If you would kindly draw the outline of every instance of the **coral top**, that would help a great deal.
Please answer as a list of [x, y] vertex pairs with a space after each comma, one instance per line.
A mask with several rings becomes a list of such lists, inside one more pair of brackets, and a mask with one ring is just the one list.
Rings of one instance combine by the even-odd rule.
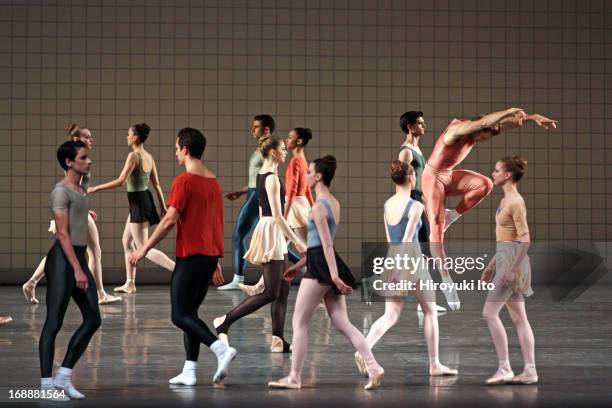
[[444, 137], [449, 128], [454, 125], [462, 122], [465, 120], [457, 119], [453, 119], [449, 125], [439, 137], [430, 156], [427, 161], [427, 164], [436, 170], [451, 170], [461, 163], [469, 153], [474, 146], [475, 142], [465, 135], [451, 145], [444, 144]]
[[181, 213], [177, 225], [175, 253], [176, 257], [186, 257], [197, 254], [211, 256], [222, 257], [224, 249], [224, 217], [223, 196], [221, 188], [216, 178], [209, 178], [192, 173], [184, 172], [173, 180], [170, 196], [168, 200], [168, 206], [174, 207]]
[[308, 164], [302, 157], [294, 156], [291, 160], [286, 170], [285, 177], [286, 197], [288, 201], [297, 196], [305, 196], [311, 207], [314, 203], [309, 186], [307, 185], [306, 178], [308, 168]]
[[501, 203], [496, 212], [496, 239], [498, 242], [511, 241], [517, 241], [522, 236], [529, 232], [529, 230], [527, 222], [526, 207], [523, 199], [519, 196], [508, 199], [504, 199], [503, 207]]

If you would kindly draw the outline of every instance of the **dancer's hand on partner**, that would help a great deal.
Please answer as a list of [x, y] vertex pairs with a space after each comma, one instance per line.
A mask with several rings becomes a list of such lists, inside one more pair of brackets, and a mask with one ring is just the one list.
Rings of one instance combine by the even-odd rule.
[[533, 115], [529, 115], [529, 119], [533, 120], [538, 126], [542, 127], [547, 130], [554, 129], [556, 129], [557, 120], [553, 120], [543, 116], [539, 114], [531, 114]]
[[225, 198], [226, 198], [232, 201], [237, 199], [243, 195], [245, 193], [239, 190], [237, 191], [230, 192], [225, 194]]
[[345, 284], [339, 276], [335, 276], [337, 277], [332, 278], [332, 280], [337, 289], [339, 290], [341, 294], [346, 295], [351, 294], [353, 291], [352, 287]]
[[97, 213], [95, 211], [91, 210], [89, 210], [89, 214], [95, 222], [96, 220], [97, 222]]
[[294, 264], [285, 271], [283, 275], [283, 279], [284, 279], [287, 281], [292, 281], [296, 275], [300, 268], [297, 268], [295, 264]]
[[146, 257], [147, 252], [144, 248], [143, 246], [130, 254], [128, 258], [128, 261], [131, 265], [136, 266], [139, 261]]
[[80, 290], [86, 291], [88, 287], [88, 282], [87, 277], [84, 273], [83, 270], [79, 268], [79, 269], [74, 271], [74, 274], [77, 288], [82, 289]]
[[213, 272], [212, 282], [214, 286], [220, 286], [224, 284], [225, 282], [222, 272], [220, 264], [217, 264], [217, 266], [214, 273]]

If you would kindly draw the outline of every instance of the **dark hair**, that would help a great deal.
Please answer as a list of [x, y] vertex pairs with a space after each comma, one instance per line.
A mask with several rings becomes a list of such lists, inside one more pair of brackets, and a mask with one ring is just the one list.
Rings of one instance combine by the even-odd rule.
[[141, 144], [145, 142], [151, 130], [150, 126], [145, 123], [139, 123], [141, 124], [136, 124], [131, 127], [132, 128], [132, 132], [137, 135]]
[[67, 133], [69, 137], [69, 140], [72, 140], [74, 138], [78, 138], [81, 136], [84, 129], [87, 129], [87, 127], [81, 126], [75, 123], [71, 123], [66, 129]]
[[[481, 131], [485, 131], [492, 132], [490, 133], [494, 136], [500, 135], [501, 129], [499, 122], [491, 127], [487, 127], [480, 130]], [[480, 114], [477, 116], [472, 118], [471, 121], [477, 121], [481, 119], [485, 116], [484, 114]]]
[[403, 161], [398, 160], [394, 160], [391, 164], [390, 169], [390, 174], [392, 179], [395, 184], [400, 185], [404, 185], [408, 177], [416, 173], [415, 172], [414, 168], [409, 164]]
[[498, 160], [503, 164], [506, 171], [511, 173], [513, 181], [516, 182], [520, 181], [524, 174], [527, 165], [527, 161], [519, 156], [515, 156], [511, 157], [508, 156]]
[[400, 126], [401, 130], [405, 133], [409, 133], [408, 125], [414, 125], [416, 122], [418, 118], [423, 116], [423, 112], [419, 111], [408, 111], [401, 115], [400, 120]]
[[270, 129], [270, 133], [273, 133], [275, 129], [275, 122], [271, 115], [265, 114], [259, 114], [261, 115], [256, 115], [254, 118], [255, 121], [260, 121], [263, 127], [267, 127]]
[[79, 140], [75, 141], [70, 140], [65, 142], [58, 148], [57, 155], [57, 159], [60, 165], [63, 169], [67, 171], [68, 167], [66, 163], [66, 159], [73, 161], [75, 160], [79, 148], [86, 148], [86, 144]]
[[177, 136], [178, 140], [178, 144], [180, 148], [186, 147], [188, 152], [190, 156], [200, 159], [202, 156], [206, 146], [206, 138], [198, 129], [192, 128], [187, 127], [180, 130]]
[[280, 145], [282, 141], [281, 139], [273, 136], [272, 136], [268, 138], [262, 143], [261, 148], [262, 154], [264, 158], [268, 158], [270, 154], [270, 152], [277, 149]]
[[334, 176], [337, 166], [337, 161], [335, 157], [330, 155], [327, 155], [323, 157], [313, 160], [315, 171], [316, 173], [321, 174], [323, 183], [329, 187]]
[[302, 140], [302, 147], [306, 146], [310, 139], [312, 139], [312, 132], [310, 128], [304, 128], [298, 127], [293, 129], [296, 133], [298, 135], [298, 139]]

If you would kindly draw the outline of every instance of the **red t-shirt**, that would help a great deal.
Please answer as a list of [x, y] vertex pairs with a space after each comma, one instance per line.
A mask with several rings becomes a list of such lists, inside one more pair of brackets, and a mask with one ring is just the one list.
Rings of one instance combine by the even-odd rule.
[[167, 205], [179, 210], [180, 215], [177, 225], [175, 256], [180, 257], [185, 257], [197, 254], [222, 257], [224, 249], [224, 215], [222, 190], [216, 178], [209, 178], [191, 173], [185, 172], [174, 179]]

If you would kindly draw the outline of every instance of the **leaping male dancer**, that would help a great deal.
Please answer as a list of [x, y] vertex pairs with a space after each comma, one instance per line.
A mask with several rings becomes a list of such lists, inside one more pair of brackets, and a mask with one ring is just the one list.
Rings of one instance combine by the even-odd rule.
[[[471, 120], [453, 119], [438, 139], [431, 154], [428, 159], [422, 175], [422, 190], [430, 231], [431, 254], [442, 259], [441, 277], [443, 282], [453, 282], [443, 264], [446, 256], [443, 245], [444, 235], [449, 226], [469, 210], [481, 202], [492, 191], [493, 183], [489, 178], [473, 171], [462, 169], [455, 169], [468, 155], [476, 143], [487, 141], [501, 132], [521, 126], [530, 120], [546, 130], [556, 128], [556, 121], [537, 114], [527, 114], [520, 108], [511, 108], [506, 110], [483, 115]], [[452, 310], [458, 310], [461, 304], [455, 290], [443, 291]], [[445, 198], [452, 196], [462, 196], [462, 199], [454, 209], [448, 211], [445, 207]]]

